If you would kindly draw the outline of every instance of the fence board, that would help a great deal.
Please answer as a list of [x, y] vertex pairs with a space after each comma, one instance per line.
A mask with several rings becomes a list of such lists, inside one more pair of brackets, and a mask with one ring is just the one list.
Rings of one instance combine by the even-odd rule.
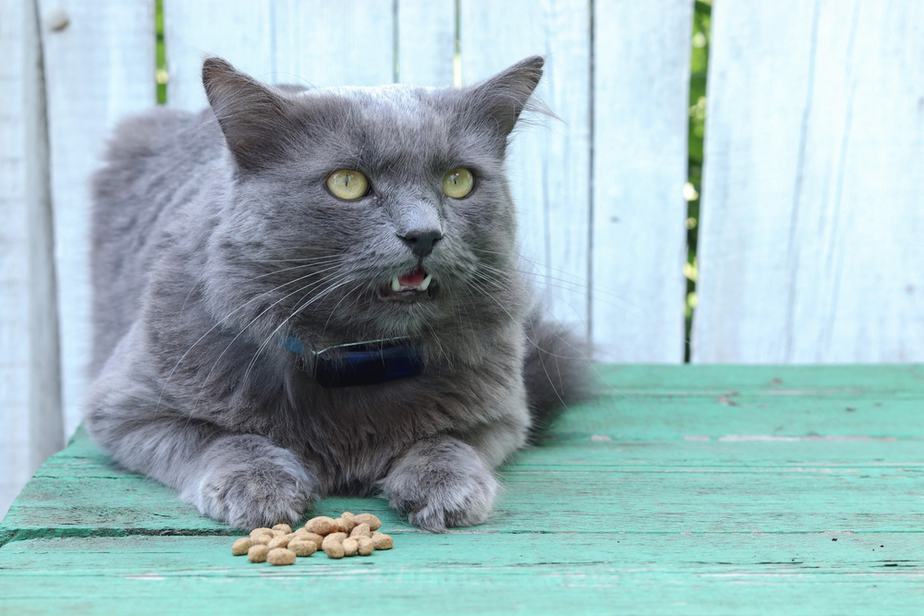
[[[70, 435], [79, 423], [91, 350], [89, 250], [89, 201], [88, 177], [99, 164], [99, 153], [115, 122], [127, 114], [151, 106], [155, 100], [153, 18], [153, 3], [106, 0], [87, 2], [76, 0], [40, 0], [41, 32], [44, 62], [49, 134], [58, 305], [60, 326], [64, 416], [66, 433]], [[50, 26], [52, 19], [66, 17], [68, 23], [57, 31]]]
[[684, 349], [683, 305], [685, 286], [682, 270], [686, 249], [685, 227], [686, 205], [682, 195], [687, 163], [687, 106], [692, 3], [661, 0], [650, 2], [595, 2], [593, 222], [592, 252], [593, 290], [592, 319], [593, 339], [599, 358], [621, 362], [682, 362]]
[[275, 77], [273, 27], [275, 6], [271, 0], [257, 0], [245, 2], [231, 2], [215, 0], [164, 0], [164, 24], [169, 78], [167, 98], [169, 106], [190, 110], [204, 108], [207, 104], [201, 80], [202, 61], [208, 56], [217, 55], [225, 58], [237, 67], [259, 79], [273, 82]]
[[695, 316], [693, 359], [699, 362], [863, 362], [924, 360], [924, 214], [920, 201], [924, 153], [924, 3], [812, 2], [790, 0], [771, 3], [720, 2], [714, 6], [705, 178], [700, 248], [699, 306]]
[[43, 90], [39, 39], [34, 5], [20, 0], [0, 0], [0, 117], [0, 213], [3, 223], [0, 228], [0, 422], [0, 518], [4, 515], [10, 503], [41, 462], [63, 445], [54, 280], [54, 271]]
[[395, 78], [394, 35], [395, 14], [393, 0], [278, 0], [274, 25], [275, 57], [276, 76], [279, 81], [319, 87], [349, 85], [376, 85], [393, 82]]
[[588, 231], [590, 204], [589, 172], [590, 158], [590, 3], [586, 0], [573, 0], [558, 2], [519, 0], [499, 4], [485, 0], [462, 0], [460, 6], [460, 45], [463, 82], [470, 83], [483, 79], [529, 55], [542, 54], [546, 56], [545, 74], [536, 93], [562, 120], [536, 119], [538, 125], [523, 127], [515, 137], [508, 156], [508, 168], [513, 197], [519, 211], [521, 253], [525, 256], [524, 268], [529, 270], [552, 314], [586, 333], [588, 325]]
[[398, 0], [398, 39], [397, 43], [398, 57], [398, 80], [403, 83], [430, 86], [446, 86], [453, 84], [453, 58], [455, 50], [455, 29], [456, 13], [454, 0]]

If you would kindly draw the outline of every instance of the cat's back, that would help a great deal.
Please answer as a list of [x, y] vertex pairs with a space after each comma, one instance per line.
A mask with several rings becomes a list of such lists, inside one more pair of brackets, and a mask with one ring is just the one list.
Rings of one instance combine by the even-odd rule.
[[92, 264], [94, 331], [93, 372], [103, 363], [136, 316], [151, 267], [155, 248], [173, 218], [174, 210], [195, 197], [203, 188], [202, 178], [209, 175], [208, 168], [222, 161], [223, 141], [211, 112], [193, 113], [163, 108], [157, 108], [122, 121], [114, 132], [104, 156], [104, 165], [92, 178]]

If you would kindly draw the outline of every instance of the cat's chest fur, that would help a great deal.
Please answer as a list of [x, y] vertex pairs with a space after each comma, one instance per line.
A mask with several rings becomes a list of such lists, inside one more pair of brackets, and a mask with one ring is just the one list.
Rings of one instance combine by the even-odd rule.
[[477, 366], [433, 367], [422, 375], [376, 385], [325, 389], [312, 382], [308, 376], [295, 372], [288, 375], [290, 391], [287, 400], [269, 413], [258, 413], [252, 417], [257, 425], [252, 426], [285, 447], [297, 452], [310, 464], [319, 464], [325, 477], [336, 477], [336, 482], [326, 487], [331, 491], [363, 493], [374, 489], [375, 483], [386, 473], [394, 458], [411, 444], [430, 437], [446, 433], [462, 435], [494, 422], [507, 420], [510, 415], [527, 415], [518, 365], [522, 362], [512, 348], [510, 353], [503, 353], [488, 359]]

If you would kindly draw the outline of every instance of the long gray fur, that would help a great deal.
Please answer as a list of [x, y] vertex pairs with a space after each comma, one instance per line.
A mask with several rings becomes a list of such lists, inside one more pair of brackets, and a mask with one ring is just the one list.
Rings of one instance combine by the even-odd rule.
[[[489, 516], [499, 488], [494, 469], [528, 441], [532, 426], [584, 392], [581, 344], [558, 327], [542, 324], [518, 267], [514, 208], [503, 169], [507, 140], [541, 76], [543, 60], [533, 56], [478, 85], [466, 88], [424, 89], [397, 86], [319, 90], [264, 86], [219, 59], [206, 60], [202, 73], [211, 108], [197, 114], [159, 108], [124, 122], [113, 137], [105, 166], [94, 177], [95, 378], [87, 404], [86, 423], [91, 436], [123, 466], [165, 483], [205, 514], [243, 529], [297, 519], [325, 494], [382, 494], [416, 525], [433, 531], [482, 522]], [[326, 389], [313, 382], [279, 341], [291, 334], [312, 347], [395, 336], [411, 336], [423, 356], [426, 368], [421, 376], [378, 385]], [[434, 301], [409, 304], [380, 301], [375, 290], [418, 263], [397, 233], [421, 218], [438, 222], [445, 236], [422, 262], [439, 285]], [[326, 176], [337, 168], [360, 168], [370, 179], [373, 191], [358, 202], [339, 202], [323, 188]], [[466, 199], [450, 200], [440, 189], [443, 173], [461, 164], [475, 170], [476, 188]]]

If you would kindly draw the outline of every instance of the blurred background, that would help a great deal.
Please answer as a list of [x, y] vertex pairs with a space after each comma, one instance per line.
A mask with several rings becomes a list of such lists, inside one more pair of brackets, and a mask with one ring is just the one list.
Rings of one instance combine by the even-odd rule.
[[924, 361], [924, 208], [920, 202], [924, 153], [924, 1], [830, 0], [222, 0], [0, 0], [0, 204], [4, 221], [0, 240], [0, 516], [42, 459], [58, 449], [79, 425], [91, 344], [87, 183], [111, 127], [123, 116], [158, 104], [195, 111], [206, 104], [199, 77], [202, 58], [216, 53], [261, 80], [317, 86], [392, 83], [447, 86], [473, 83], [530, 54], [546, 55], [546, 73], [537, 94], [559, 117], [522, 127], [510, 151], [509, 173], [519, 211], [522, 264], [555, 315], [588, 337], [599, 360], [628, 363], [844, 363]]

